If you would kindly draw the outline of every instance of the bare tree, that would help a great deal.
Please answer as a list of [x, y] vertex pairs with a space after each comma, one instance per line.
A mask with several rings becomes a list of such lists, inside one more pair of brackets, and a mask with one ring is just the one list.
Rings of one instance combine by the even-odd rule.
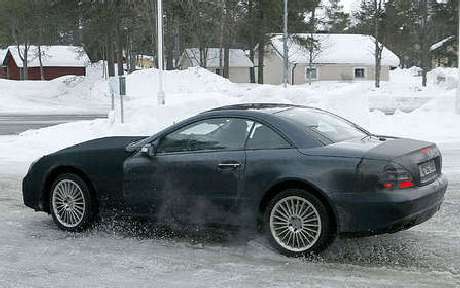
[[45, 80], [45, 76], [44, 69], [43, 61], [42, 57], [44, 52], [42, 50], [42, 46], [40, 45], [38, 45], [38, 49], [37, 50], [39, 62], [40, 70], [40, 77], [42, 81]]
[[417, 5], [418, 15], [418, 19], [416, 27], [416, 32], [419, 51], [420, 66], [422, 69], [422, 86], [425, 87], [427, 86], [427, 74], [429, 70], [431, 70], [432, 65], [431, 60], [431, 50], [430, 50], [432, 39], [432, 32], [429, 0], [418, 0]]
[[373, 46], [374, 64], [375, 62], [374, 69], [375, 87], [378, 88], [380, 87], [382, 65], [382, 53], [384, 49], [385, 29], [386, 23], [384, 18], [385, 12], [385, 0], [363, 0], [361, 3], [361, 8], [359, 12], [355, 14], [358, 20], [359, 20], [364, 32], [373, 36], [374, 48]]
[[[293, 42], [302, 47], [306, 49], [308, 56], [307, 76], [308, 84], [311, 85], [314, 78], [312, 77], [315, 66], [316, 61], [322, 52], [327, 48], [327, 44], [328, 36], [326, 35], [322, 36], [318, 36], [313, 33], [310, 33], [305, 36], [303, 35], [294, 34], [292, 38], [293, 38]], [[298, 51], [298, 53], [304, 53], [304, 51]]]
[[219, 27], [217, 19], [220, 19], [221, 8], [213, 1], [180, 0], [179, 5], [183, 11], [187, 11], [184, 21], [188, 23], [186, 33], [190, 34], [190, 45], [194, 47], [198, 47], [200, 52], [200, 66], [207, 67], [207, 49], [212, 46], [212, 43], [216, 43]]
[[30, 46], [30, 42], [26, 41], [28, 42], [24, 42], [22, 48], [18, 42], [17, 42], [16, 46], [18, 55], [20, 58], [22, 62], [23, 66], [21, 70], [21, 80], [28, 80], [28, 59]]
[[20, 59], [22, 63], [21, 76], [21, 80], [28, 80], [28, 55], [30, 46], [35, 32], [33, 22], [32, 11], [27, 0], [19, 0], [17, 1], [1, 1], [0, 4], [3, 7], [0, 10], [0, 16], [4, 19], [4, 23], [10, 32], [11, 37], [14, 42]]
[[379, 42], [379, 39], [381, 39], [381, 33], [380, 26], [382, 21], [382, 17], [384, 12], [383, 4], [383, 0], [373, 0], [374, 2], [373, 4], [375, 9], [374, 21], [374, 44], [375, 48], [374, 52], [375, 66], [375, 87], [380, 88], [382, 60], [382, 54], [384, 47], [383, 43]]

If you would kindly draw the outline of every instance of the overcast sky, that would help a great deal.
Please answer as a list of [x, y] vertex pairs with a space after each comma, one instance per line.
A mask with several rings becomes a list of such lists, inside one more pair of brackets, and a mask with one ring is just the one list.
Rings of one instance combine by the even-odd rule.
[[360, 7], [359, 6], [361, 1], [359, 0], [341, 0], [343, 7], [344, 5], [344, 9], [346, 12], [350, 12], [351, 10], [355, 10]]

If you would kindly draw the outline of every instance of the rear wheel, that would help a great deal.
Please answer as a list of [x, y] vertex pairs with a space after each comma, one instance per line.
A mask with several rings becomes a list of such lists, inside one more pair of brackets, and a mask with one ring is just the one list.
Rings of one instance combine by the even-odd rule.
[[54, 181], [50, 193], [50, 210], [55, 224], [60, 228], [67, 231], [81, 231], [88, 227], [92, 222], [94, 218], [94, 208], [93, 199], [88, 186], [82, 178], [74, 174], [67, 173], [62, 175], [61, 175]]
[[333, 228], [328, 211], [323, 203], [315, 196], [301, 189], [287, 189], [276, 195], [269, 203], [265, 212], [265, 232], [271, 244], [284, 255], [292, 257], [299, 257], [311, 253], [317, 253], [328, 247], [334, 238]]

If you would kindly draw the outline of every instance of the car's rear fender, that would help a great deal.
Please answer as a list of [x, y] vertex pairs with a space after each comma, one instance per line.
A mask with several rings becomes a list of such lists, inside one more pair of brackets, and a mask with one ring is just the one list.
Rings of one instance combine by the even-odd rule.
[[272, 198], [283, 190], [295, 188], [304, 190], [312, 194], [322, 201], [332, 216], [333, 222], [334, 220], [333, 226], [338, 230], [338, 225], [337, 212], [335, 207], [329, 196], [320, 189], [313, 184], [304, 179], [292, 177], [278, 179], [275, 183], [272, 183], [272, 185], [264, 194], [262, 198], [259, 202], [258, 209], [259, 213], [258, 216], [259, 220], [261, 220], [265, 212], [267, 205]]

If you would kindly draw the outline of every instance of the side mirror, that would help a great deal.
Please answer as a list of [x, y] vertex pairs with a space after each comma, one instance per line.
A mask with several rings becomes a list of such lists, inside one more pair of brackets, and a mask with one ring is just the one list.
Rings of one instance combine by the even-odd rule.
[[147, 143], [141, 148], [140, 152], [147, 155], [147, 156], [151, 157], [155, 156], [156, 152], [156, 145], [151, 143]]

